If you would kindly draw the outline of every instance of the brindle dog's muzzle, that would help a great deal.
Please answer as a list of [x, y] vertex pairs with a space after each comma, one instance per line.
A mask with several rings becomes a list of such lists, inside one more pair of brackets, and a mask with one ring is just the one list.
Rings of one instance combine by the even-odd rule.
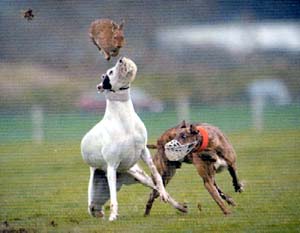
[[197, 141], [185, 144], [181, 144], [178, 140], [174, 139], [169, 142], [165, 144], [165, 154], [169, 161], [179, 161], [181, 160], [195, 148], [198, 143]]

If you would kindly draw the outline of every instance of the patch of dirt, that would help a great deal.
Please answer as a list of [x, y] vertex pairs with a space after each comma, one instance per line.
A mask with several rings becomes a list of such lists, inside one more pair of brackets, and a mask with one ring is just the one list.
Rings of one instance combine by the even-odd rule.
[[15, 228], [11, 227], [8, 221], [5, 221], [1, 223], [0, 229], [0, 233], [36, 233], [37, 231], [33, 229], [17, 228]]

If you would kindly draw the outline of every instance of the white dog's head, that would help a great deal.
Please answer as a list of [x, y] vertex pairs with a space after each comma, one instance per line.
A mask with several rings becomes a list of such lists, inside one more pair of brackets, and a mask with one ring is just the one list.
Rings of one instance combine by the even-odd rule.
[[124, 57], [123, 57], [118, 60], [118, 61], [115, 66], [109, 69], [108, 69], [106, 73], [102, 75], [102, 81], [97, 87], [100, 92], [102, 92], [106, 90], [114, 92], [121, 90], [124, 90], [129, 88], [131, 82], [133, 82], [135, 78], [137, 70], [137, 66], [136, 65], [133, 61], [128, 58]]

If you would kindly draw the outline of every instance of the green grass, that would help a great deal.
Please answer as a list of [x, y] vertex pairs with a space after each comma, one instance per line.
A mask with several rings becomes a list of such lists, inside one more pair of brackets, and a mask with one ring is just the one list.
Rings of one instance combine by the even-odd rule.
[[[89, 173], [88, 167], [82, 162], [79, 146], [79, 141], [66, 140], [58, 142], [50, 142], [39, 145], [35, 145], [28, 142], [19, 143], [15, 142], [2, 143], [0, 149], [0, 199], [1, 203], [0, 212], [0, 229], [4, 230], [3, 222], [7, 221], [10, 229], [17, 229], [24, 228], [33, 232], [120, 232], [124, 233], [157, 232], [272, 232], [300, 232], [300, 211], [299, 207], [300, 199], [300, 153], [300, 131], [296, 129], [274, 129], [258, 134], [249, 130], [233, 132], [228, 135], [237, 151], [239, 175], [246, 185], [244, 193], [238, 194], [234, 193], [229, 174], [224, 172], [217, 176], [217, 181], [224, 191], [234, 198], [238, 206], [231, 208], [233, 212], [230, 216], [224, 217], [220, 210], [203, 186], [201, 181], [192, 165], [185, 165], [179, 170], [167, 189], [172, 196], [179, 201], [187, 201], [189, 208], [189, 213], [185, 215], [177, 212], [170, 206], [159, 201], [154, 204], [150, 217], [143, 217], [144, 208], [150, 190], [139, 184], [123, 187], [118, 194], [120, 219], [116, 222], [111, 223], [106, 220], [92, 218], [87, 213], [87, 188]], [[199, 202], [203, 208], [201, 212], [197, 207]]]

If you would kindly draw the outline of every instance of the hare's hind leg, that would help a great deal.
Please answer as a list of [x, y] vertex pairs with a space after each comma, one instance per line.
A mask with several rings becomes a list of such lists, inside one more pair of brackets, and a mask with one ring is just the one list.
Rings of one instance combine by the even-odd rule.
[[111, 57], [108, 51], [107, 53], [103, 48], [102, 52], [106, 60], [109, 61]]
[[93, 43], [98, 49], [100, 52], [101, 50], [101, 48], [93, 37], [91, 37], [91, 39]]

